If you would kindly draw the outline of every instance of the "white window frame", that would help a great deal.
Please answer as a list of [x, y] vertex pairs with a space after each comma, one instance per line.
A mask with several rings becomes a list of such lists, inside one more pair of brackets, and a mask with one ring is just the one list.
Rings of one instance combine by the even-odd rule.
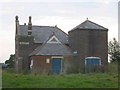
[[[47, 43], [61, 43], [56, 36], [52, 36], [48, 41]], [[52, 41], [53, 38], [57, 39], [56, 40], [56, 42]]]
[[33, 58], [30, 63], [30, 70], [32, 70], [33, 66]]

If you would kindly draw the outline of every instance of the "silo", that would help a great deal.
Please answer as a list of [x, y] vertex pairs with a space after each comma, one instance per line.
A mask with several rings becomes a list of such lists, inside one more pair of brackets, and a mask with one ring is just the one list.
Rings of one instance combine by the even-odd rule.
[[[69, 34], [69, 41], [71, 49], [75, 52], [77, 52], [76, 56], [79, 63], [78, 64], [79, 68], [79, 72], [84, 72], [85, 70], [85, 58], [88, 57], [99, 57], [101, 60], [101, 64], [105, 67], [107, 66], [108, 58], [107, 40], [107, 35], [108, 29], [103, 27], [104, 26], [101, 26], [89, 20], [87, 20], [85, 21], [74, 28], [68, 32]], [[76, 64], [77, 66], [77, 63]]]

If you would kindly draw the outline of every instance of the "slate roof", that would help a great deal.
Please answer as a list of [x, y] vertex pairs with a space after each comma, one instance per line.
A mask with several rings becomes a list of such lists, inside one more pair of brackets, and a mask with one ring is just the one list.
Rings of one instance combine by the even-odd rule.
[[76, 29], [84, 29], [93, 30], [91, 29], [98, 30], [108, 30], [108, 29], [104, 27], [93, 22], [89, 20], [87, 20], [77, 26], [70, 31], [72, 31]]
[[[69, 47], [65, 45], [60, 42], [61, 43], [47, 43], [50, 39], [50, 38], [42, 45], [37, 47], [29, 56], [36, 55], [52, 55], [57, 56], [55, 55], [59, 56], [63, 56], [72, 55], [72, 51]], [[54, 35], [54, 34], [53, 33], [53, 35]]]
[[[32, 35], [35, 37], [35, 41], [33, 42], [38, 43], [44, 43], [47, 39], [48, 41], [48, 39], [53, 33], [54, 32], [57, 37], [60, 41], [61, 42], [65, 44], [68, 44], [68, 35], [60, 29], [59, 28], [55, 26], [56, 27], [50, 26], [34, 26], [33, 24], [32, 29]], [[23, 36], [27, 36], [28, 32], [28, 26], [26, 25], [20, 25], [20, 29], [19, 32], [20, 30], [20, 35]]]
[[47, 44], [37, 47], [30, 55], [30, 56], [35, 55], [54, 55], [54, 56], [58, 55], [59, 56], [72, 55], [72, 52], [69, 47], [66, 46], [62, 44], [58, 43], [57, 44], [55, 43], [45, 43]]

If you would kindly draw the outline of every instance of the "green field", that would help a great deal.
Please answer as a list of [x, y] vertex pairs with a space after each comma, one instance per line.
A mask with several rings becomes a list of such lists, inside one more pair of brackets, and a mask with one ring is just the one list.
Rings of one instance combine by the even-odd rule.
[[27, 74], [27, 75], [11, 73], [7, 71], [3, 71], [3, 81], [2, 79], [3, 83], [3, 88], [118, 88], [118, 75], [116, 74], [111, 73], [113, 74], [108, 73], [110, 74], [104, 73], [95, 73], [83, 74], [79, 74], [63, 75], [48, 75], [50, 76], [44, 75], [37, 75]]
[[24, 74], [26, 73], [22, 74], [17, 74], [13, 72], [13, 70], [9, 69], [11, 70], [3, 70], [2, 79], [2, 84], [3, 88], [118, 88], [118, 65], [115, 61], [115, 63], [112, 63], [108, 65], [108, 73], [95, 73], [79, 74], [81, 73], [77, 74], [63, 75], [40, 75]]

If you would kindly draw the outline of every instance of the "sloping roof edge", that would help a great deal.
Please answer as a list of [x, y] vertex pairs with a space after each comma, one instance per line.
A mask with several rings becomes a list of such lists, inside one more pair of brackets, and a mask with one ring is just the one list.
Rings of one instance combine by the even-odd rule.
[[108, 30], [108, 28], [106, 28], [96, 23], [89, 20], [87, 20], [83, 22], [75, 27], [69, 31], [68, 32], [72, 31], [76, 29], [90, 29], [90, 30], [94, 28], [80, 28], [80, 26], [87, 22], [89, 22], [103, 29], [98, 29], [100, 30]]

